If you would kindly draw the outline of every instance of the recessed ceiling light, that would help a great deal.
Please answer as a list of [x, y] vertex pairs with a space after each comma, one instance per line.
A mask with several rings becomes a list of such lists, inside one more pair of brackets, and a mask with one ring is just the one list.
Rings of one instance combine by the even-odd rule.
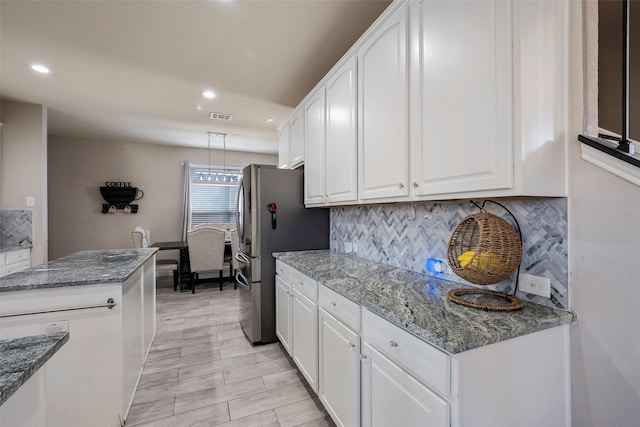
[[268, 118], [270, 119], [265, 120], [270, 123], [274, 121], [274, 119], [272, 118]]
[[47, 74], [51, 72], [50, 71], [49, 68], [43, 65], [39, 64], [34, 64], [30, 66], [32, 70], [43, 74]]
[[208, 99], [213, 99], [217, 97], [217, 96], [213, 91], [207, 90], [202, 92], [202, 96]]

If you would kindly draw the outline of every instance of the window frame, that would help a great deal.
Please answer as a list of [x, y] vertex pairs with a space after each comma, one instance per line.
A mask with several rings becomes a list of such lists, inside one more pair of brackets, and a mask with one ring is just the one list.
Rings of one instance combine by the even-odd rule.
[[[205, 186], [230, 187], [234, 187], [237, 189], [242, 175], [242, 168], [236, 167], [224, 167], [215, 165], [189, 164], [189, 183], [190, 187], [189, 196], [189, 202], [190, 206], [189, 213], [190, 217], [189, 220], [190, 228], [206, 223], [219, 224], [225, 224], [235, 222], [237, 190], [232, 198], [228, 195], [226, 201], [226, 205], [229, 210], [194, 210], [194, 196], [198, 196], [197, 188], [201, 185]], [[208, 177], [218, 175], [236, 176], [237, 180], [229, 182], [213, 181], [209, 181]], [[222, 215], [221, 221], [212, 221], [216, 215]], [[203, 178], [201, 180], [195, 178], [196, 174]], [[210, 219], [202, 221], [203, 217]]]
[[[625, 32], [622, 48], [626, 51], [623, 60], [623, 72], [624, 90], [622, 106], [623, 130], [623, 135], [617, 135], [607, 130], [598, 128], [598, 136], [591, 136], [583, 134], [578, 136], [578, 141], [582, 143], [582, 158], [607, 170], [635, 184], [640, 186], [640, 155], [634, 152], [634, 144], [639, 144], [640, 142], [628, 138], [629, 114], [629, 87], [626, 81], [628, 71], [626, 67], [628, 62], [629, 52], [626, 40], [630, 31], [627, 24], [620, 30]], [[622, 0], [624, 6], [629, 7], [628, 0]], [[624, 141], [618, 142], [615, 137], [619, 140], [624, 138]]]

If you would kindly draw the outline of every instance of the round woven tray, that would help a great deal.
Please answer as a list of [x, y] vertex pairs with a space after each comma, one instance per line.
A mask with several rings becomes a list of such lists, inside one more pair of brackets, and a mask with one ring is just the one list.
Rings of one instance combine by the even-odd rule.
[[[448, 298], [456, 303], [470, 307], [483, 309], [493, 311], [510, 311], [522, 308], [524, 305], [523, 301], [513, 296], [500, 292], [483, 289], [461, 288], [459, 289], [450, 290], [447, 294]], [[493, 296], [493, 299], [498, 299], [506, 302], [503, 304], [497, 304], [485, 302], [472, 301], [461, 297], [468, 294], [481, 294]]]
[[[470, 215], [464, 218], [453, 231], [447, 249], [447, 259], [452, 271], [462, 278], [472, 283], [482, 285], [488, 285], [497, 283], [507, 279], [519, 266], [522, 254], [522, 246], [520, 236], [508, 222], [495, 215], [482, 211], [479, 213]], [[466, 258], [467, 262], [463, 264], [460, 260], [461, 256]]]

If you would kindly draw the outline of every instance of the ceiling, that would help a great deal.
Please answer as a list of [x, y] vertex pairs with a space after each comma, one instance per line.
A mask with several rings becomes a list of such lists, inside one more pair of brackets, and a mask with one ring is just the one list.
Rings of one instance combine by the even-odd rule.
[[[384, 0], [173, 0], [75, 0], [14, 1], [0, 0], [0, 95], [2, 99], [42, 104], [48, 107], [49, 134], [92, 139], [138, 141], [206, 148], [208, 140], [206, 132], [228, 133], [226, 149], [266, 153], [277, 153], [277, 128], [305, 96], [391, 2]], [[230, 122], [209, 119], [210, 112], [228, 113], [234, 116]], [[29, 68], [34, 63], [44, 64], [52, 70], [49, 74], [38, 74]], [[214, 91], [218, 97], [209, 101], [200, 95], [206, 89]], [[212, 147], [223, 146], [219, 138], [213, 138]]]

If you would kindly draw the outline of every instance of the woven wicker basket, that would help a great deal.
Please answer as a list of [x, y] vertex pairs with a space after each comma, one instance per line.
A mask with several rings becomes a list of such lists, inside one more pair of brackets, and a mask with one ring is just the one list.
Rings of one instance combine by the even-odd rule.
[[488, 285], [500, 282], [508, 278], [519, 266], [522, 254], [522, 246], [520, 237], [511, 225], [503, 219], [495, 215], [483, 211], [464, 218], [453, 231], [447, 248], [447, 258], [452, 271], [462, 278], [472, 283], [480, 285]]

